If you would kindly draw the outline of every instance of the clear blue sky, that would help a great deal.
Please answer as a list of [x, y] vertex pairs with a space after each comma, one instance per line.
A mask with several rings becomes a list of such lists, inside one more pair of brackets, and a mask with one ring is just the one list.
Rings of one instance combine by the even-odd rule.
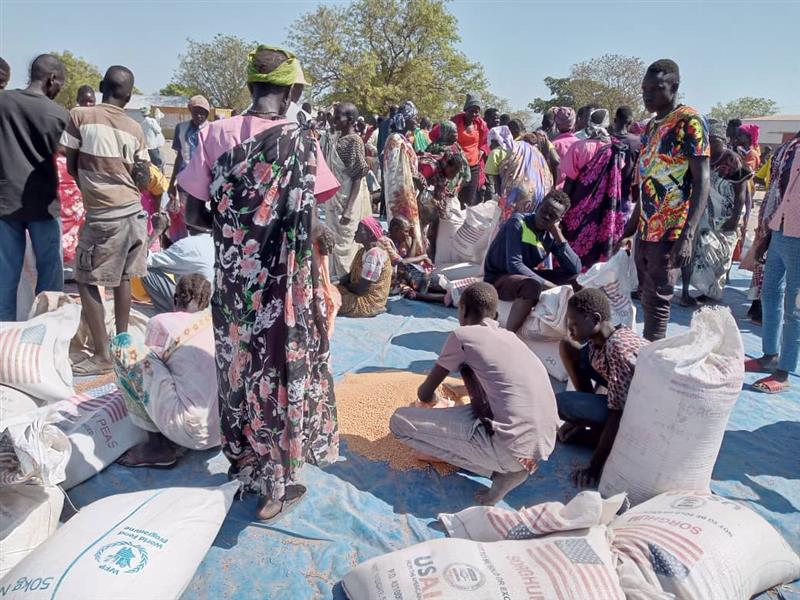
[[[493, 92], [520, 109], [536, 96], [547, 96], [543, 77], [566, 75], [573, 63], [609, 52], [640, 56], [648, 63], [668, 56], [681, 65], [685, 101], [706, 112], [716, 102], [744, 96], [765, 96], [777, 101], [781, 112], [800, 114], [800, 0], [694, 1], [640, 0], [636, 2], [574, 1], [501, 1], [489, 2], [456, 0], [449, 5], [459, 21], [462, 51], [484, 65]], [[214, 1], [184, 0], [175, 1], [125, 0], [76, 1], [0, 0], [0, 54], [12, 65], [12, 87], [23, 86], [29, 61], [40, 52], [67, 49], [104, 69], [110, 64], [124, 64], [135, 72], [137, 87], [150, 94], [169, 82], [187, 38], [210, 39], [218, 31], [268, 43], [284, 43], [290, 22], [319, 2]]]

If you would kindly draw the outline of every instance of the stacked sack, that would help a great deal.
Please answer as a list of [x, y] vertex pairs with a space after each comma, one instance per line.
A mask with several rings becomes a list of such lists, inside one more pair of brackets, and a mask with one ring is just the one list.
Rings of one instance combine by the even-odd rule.
[[69, 351], [80, 322], [81, 305], [70, 303], [22, 322], [0, 323], [0, 517], [0, 545], [3, 549], [0, 576], [56, 530], [65, 495], [58, 486], [68, 489], [102, 470], [128, 449], [146, 439], [146, 433], [131, 424], [121, 395], [114, 389], [97, 398], [74, 393]]
[[27, 556], [0, 580], [0, 598], [31, 600], [58, 598], [153, 598], [171, 600], [180, 598], [218, 533], [240, 484], [235, 481], [216, 487], [200, 488], [166, 488], [109, 496], [86, 506], [48, 539]]
[[747, 600], [758, 593], [800, 577], [800, 558], [766, 521], [742, 504], [707, 494], [676, 492], [665, 493], [617, 517], [625, 495], [603, 500], [597, 492], [581, 492], [567, 504], [550, 502], [515, 511], [491, 507], [472, 507], [458, 513], [438, 515], [450, 538], [429, 541], [364, 562], [344, 577], [342, 586], [350, 599], [394, 598], [421, 600], [428, 598], [503, 598], [509, 600], [564, 598], [586, 600]]
[[448, 218], [440, 220], [437, 233], [436, 252], [435, 259], [436, 267], [434, 274], [441, 275], [451, 282], [466, 278], [483, 276], [483, 263], [499, 219], [500, 211], [497, 201], [491, 201], [461, 210], [458, 206], [458, 201], [454, 199], [454, 204], [448, 207]]

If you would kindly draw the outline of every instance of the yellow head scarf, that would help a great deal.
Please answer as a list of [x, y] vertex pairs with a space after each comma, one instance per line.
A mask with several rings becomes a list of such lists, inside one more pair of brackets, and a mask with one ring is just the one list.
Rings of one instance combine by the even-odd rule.
[[[249, 83], [266, 83], [275, 85], [288, 87], [296, 84], [306, 84], [307, 82], [304, 76], [300, 62], [296, 55], [286, 50], [280, 48], [264, 45], [258, 45], [249, 55], [247, 78]], [[276, 68], [268, 73], [262, 73], [257, 70], [254, 65], [254, 59], [257, 53], [266, 50], [277, 52], [284, 54], [287, 59]]]

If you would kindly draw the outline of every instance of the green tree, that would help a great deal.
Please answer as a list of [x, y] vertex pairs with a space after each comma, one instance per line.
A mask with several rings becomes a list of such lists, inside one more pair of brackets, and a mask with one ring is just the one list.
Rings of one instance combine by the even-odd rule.
[[96, 66], [73, 54], [66, 50], [62, 53], [50, 52], [64, 63], [66, 69], [67, 75], [65, 84], [56, 98], [55, 101], [70, 109], [76, 106], [76, 102], [77, 90], [83, 85], [90, 85], [99, 94], [98, 90], [102, 75]]
[[546, 99], [544, 98], [537, 98], [527, 106], [536, 113], [543, 114], [553, 107], [563, 106], [575, 108], [576, 104], [573, 92], [570, 86], [571, 81], [570, 78], [556, 78], [547, 76], [543, 81], [550, 91], [551, 97]]
[[564, 78], [546, 77], [544, 81], [551, 93], [551, 98], [536, 98], [528, 107], [538, 113], [542, 113], [555, 106], [569, 106], [576, 109], [587, 104], [595, 104], [612, 111], [623, 105], [631, 107], [635, 114], [644, 114], [641, 96], [641, 82], [647, 67], [640, 58], [614, 54], [608, 54], [572, 65], [569, 76]]
[[172, 82], [159, 90], [159, 94], [165, 96], [181, 96], [190, 97], [200, 92], [197, 91], [197, 90], [181, 86], [182, 85]]
[[203, 94], [213, 106], [237, 109], [242, 109], [249, 103], [249, 97], [246, 87], [247, 80], [246, 71], [249, 52], [256, 46], [256, 42], [248, 42], [238, 36], [218, 34], [210, 42], [203, 42], [187, 38], [187, 49], [179, 58], [179, 65], [173, 77], [172, 88], [168, 85], [165, 89]]
[[457, 34], [457, 20], [446, 8], [444, 0], [416, 0], [410, 3], [399, 0], [356, 0], [348, 5], [322, 5], [299, 18], [292, 26], [292, 36], [286, 41], [297, 53], [312, 81], [310, 96], [316, 104], [327, 105], [339, 101], [353, 101], [364, 113], [384, 113], [390, 104], [412, 99], [422, 114], [439, 119], [461, 109], [466, 92], [485, 92], [487, 84], [482, 66], [470, 60], [455, 47], [460, 39]]
[[718, 103], [713, 106], [710, 112], [710, 116], [715, 119], [725, 122], [733, 118], [745, 119], [771, 115], [777, 113], [777, 103], [771, 99], [759, 97], [744, 97], [725, 103]]

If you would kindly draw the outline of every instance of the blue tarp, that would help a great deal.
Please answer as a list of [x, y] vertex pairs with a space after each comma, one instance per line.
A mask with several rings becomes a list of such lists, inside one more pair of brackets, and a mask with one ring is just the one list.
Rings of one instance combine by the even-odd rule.
[[[303, 483], [310, 489], [304, 502], [277, 524], [269, 527], [251, 520], [257, 500], [252, 496], [234, 504], [221, 530], [183, 597], [187, 599], [277, 599], [345, 598], [337, 582], [351, 569], [366, 559], [441, 535], [434, 521], [438, 513], [457, 511], [471, 505], [474, 492], [488, 481], [461, 472], [440, 478], [432, 469], [398, 472], [347, 451], [346, 438], [342, 445], [343, 461], [323, 470], [309, 466], [303, 470]], [[800, 377], [792, 373], [793, 392], [770, 397], [749, 388], [756, 376], [748, 373], [744, 389], [732, 415], [714, 473], [713, 491], [748, 503], [781, 532], [797, 552], [800, 545]], [[373, 319], [338, 319], [332, 350], [336, 379], [345, 374], [390, 369], [426, 372], [432, 365], [449, 331], [457, 326], [455, 310], [397, 299], [390, 302], [388, 313]], [[70, 499], [79, 507], [107, 495], [168, 486], [208, 486], [226, 482], [227, 462], [218, 451], [188, 452], [177, 467], [170, 470], [130, 469], [115, 465], [70, 491]], [[569, 480], [571, 469], [588, 461], [590, 451], [582, 448], [561, 445], [535, 475], [505, 499], [513, 509], [553, 500], [568, 501], [577, 493]], [[744, 293], [750, 273], [734, 271], [724, 300], [737, 316], [748, 356], [760, 356], [760, 329], [743, 318], [748, 304]], [[687, 327], [692, 313], [674, 305], [670, 334]], [[800, 583], [781, 590], [786, 599], [800, 600]]]

